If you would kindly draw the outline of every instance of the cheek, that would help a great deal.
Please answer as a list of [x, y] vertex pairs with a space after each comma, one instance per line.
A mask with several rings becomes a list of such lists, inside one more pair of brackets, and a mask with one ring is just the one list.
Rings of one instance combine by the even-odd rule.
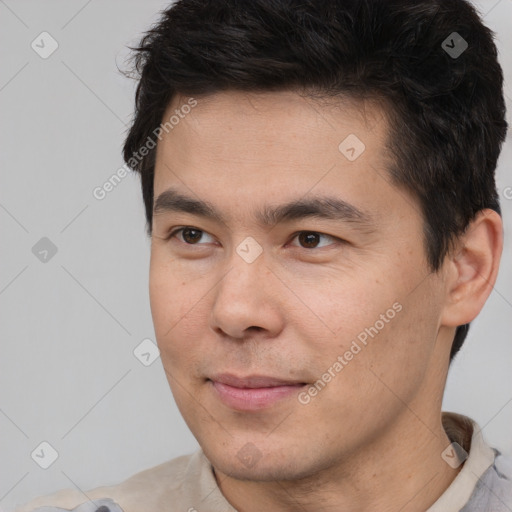
[[182, 372], [194, 365], [195, 358], [198, 352], [203, 353], [198, 348], [204, 335], [206, 314], [205, 310], [209, 287], [207, 281], [198, 277], [191, 279], [175, 264], [169, 263], [161, 255], [154, 253], [151, 258], [149, 285], [150, 305], [157, 342], [165, 369]]
[[[381, 282], [369, 268], [357, 273], [349, 273], [335, 268], [335, 271], [323, 277], [321, 281], [313, 279], [309, 281], [295, 281], [293, 288], [296, 295], [301, 298], [305, 306], [294, 321], [307, 329], [317, 326], [323, 333], [322, 337], [312, 336], [311, 341], [318, 344], [317, 349], [330, 347], [336, 351], [349, 348], [350, 342], [358, 336], [364, 342], [366, 330], [370, 329], [374, 332], [374, 326], [377, 321], [377, 331], [385, 330], [398, 314], [399, 305], [393, 307], [399, 296], [398, 287], [389, 282]], [[313, 318], [314, 322], [305, 322], [308, 317]], [[384, 320], [379, 316], [384, 314]]]
[[[438, 332], [437, 325], [439, 318], [439, 302], [434, 289], [427, 284], [413, 293], [405, 292], [397, 293], [395, 302], [392, 299], [381, 301], [378, 292], [375, 301], [367, 313], [353, 317], [356, 328], [340, 331], [344, 334], [339, 338], [338, 353], [329, 355], [331, 360], [343, 349], [343, 379], [338, 379], [334, 387], [350, 401], [348, 397], [359, 397], [355, 402], [364, 402], [383, 414], [404, 402], [410, 402], [423, 384], [427, 376], [427, 372], [432, 363], [432, 358]], [[330, 397], [335, 401], [335, 396]]]
[[161, 351], [166, 351], [167, 340], [172, 338], [180, 326], [180, 319], [184, 314], [184, 305], [183, 296], [186, 290], [184, 286], [183, 281], [179, 278], [178, 273], [172, 271], [169, 264], [162, 262], [158, 255], [152, 254], [150, 268], [149, 289], [151, 312], [157, 341]]
[[152, 261], [150, 273], [149, 288], [151, 310], [156, 336], [159, 341], [165, 337], [174, 324], [174, 318], [176, 315], [176, 310], [180, 303], [180, 295], [179, 282], [174, 276], [163, 267], [157, 265]]
[[198, 283], [191, 283], [190, 279], [186, 278], [180, 266], [167, 255], [164, 247], [153, 247], [151, 255], [149, 281], [150, 304], [157, 337], [165, 337], [173, 327], [186, 313], [188, 309], [190, 309], [188, 297], [196, 293]]
[[391, 384], [420, 379], [427, 365], [436, 339], [440, 300], [435, 296], [435, 285], [427, 280], [418, 286], [418, 277], [411, 273], [381, 269], [359, 273], [357, 279], [346, 275], [341, 279], [339, 273], [319, 288], [310, 283], [303, 283], [295, 289], [297, 295], [307, 298], [306, 303], [315, 314], [313, 323], [306, 322], [306, 315], [299, 315], [292, 321], [301, 328], [301, 337], [307, 341], [306, 352], [314, 374], [320, 377], [330, 370], [330, 374], [350, 376], [343, 384], [357, 394], [365, 393], [364, 388], [376, 379], [371, 370]]

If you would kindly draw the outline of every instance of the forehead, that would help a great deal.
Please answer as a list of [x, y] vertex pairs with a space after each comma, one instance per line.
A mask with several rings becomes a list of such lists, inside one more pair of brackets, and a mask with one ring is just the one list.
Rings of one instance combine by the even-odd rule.
[[378, 155], [381, 168], [389, 158], [386, 149], [388, 127], [382, 106], [374, 102], [342, 98], [313, 99], [292, 91], [248, 93], [239, 91], [225, 91], [204, 97], [194, 98], [178, 95], [173, 98], [162, 119], [162, 137], [157, 147], [157, 173], [163, 160], [167, 165], [179, 163], [200, 171], [213, 166], [217, 174], [223, 168], [238, 169], [238, 174], [251, 171], [257, 172], [264, 178], [266, 169], [274, 169], [273, 178], [289, 177], [290, 172], [297, 174], [303, 169], [313, 169], [317, 176], [327, 161], [347, 171], [358, 166], [355, 161], [361, 154], [368, 165], [370, 161], [369, 154]]
[[312, 99], [291, 91], [258, 93], [228, 91], [197, 98], [178, 96], [170, 103], [162, 119], [162, 125], [171, 120], [172, 129], [162, 132], [162, 137], [157, 146], [154, 189], [155, 200], [169, 188], [179, 189], [186, 195], [209, 201], [230, 218], [250, 209], [261, 211], [269, 204], [275, 205], [309, 196], [337, 197], [362, 211], [379, 215], [379, 206], [388, 209], [398, 205], [391, 197], [397, 193], [406, 194], [392, 185], [387, 169], [393, 161], [387, 150], [388, 125], [383, 108], [375, 102], [331, 98], [322, 100]]
[[[207, 129], [211, 121], [221, 130], [230, 126], [255, 124], [258, 128], [266, 125], [270, 134], [272, 126], [287, 126], [288, 130], [283, 135], [301, 133], [301, 127], [307, 130], [315, 129], [335, 131], [352, 125], [354, 129], [363, 126], [366, 130], [373, 131], [380, 128], [387, 130], [386, 116], [384, 114], [387, 109], [386, 102], [377, 98], [360, 99], [355, 97], [338, 95], [334, 96], [322, 95], [317, 93], [313, 96], [306, 93], [291, 90], [250, 92], [234, 90], [227, 90], [197, 97], [178, 94], [173, 97], [166, 110], [162, 120], [164, 122], [174, 115], [180, 117], [179, 124], [198, 129]], [[195, 106], [189, 109], [187, 105], [193, 102]], [[260, 138], [264, 137], [266, 133], [260, 133]]]
[[187, 212], [221, 224], [257, 227], [308, 218], [322, 219], [330, 223], [345, 222], [367, 233], [374, 231], [376, 226], [414, 223], [419, 233], [422, 215], [415, 199], [392, 183], [388, 169], [392, 162], [387, 149], [388, 125], [382, 109], [369, 102], [313, 100], [291, 92], [261, 93], [223, 92], [204, 98], [194, 98], [195, 106], [190, 109], [182, 106], [193, 104], [188, 97], [176, 97], [169, 106], [163, 118], [163, 122], [173, 117], [173, 128], [164, 134], [157, 146], [153, 202], [155, 222], [165, 224], [167, 216], [179, 212]]

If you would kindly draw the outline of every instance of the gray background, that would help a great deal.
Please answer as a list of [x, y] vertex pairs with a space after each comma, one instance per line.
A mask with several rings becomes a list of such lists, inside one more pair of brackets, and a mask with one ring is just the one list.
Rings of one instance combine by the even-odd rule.
[[[158, 12], [168, 4], [160, 0], [60, 0], [0, 0], [0, 169], [1, 175], [0, 202], [1, 254], [0, 277], [1, 352], [0, 365], [0, 507], [8, 509], [35, 496], [67, 487], [84, 489], [116, 483], [139, 471], [195, 449], [198, 445], [181, 418], [170, 393], [159, 358], [147, 367], [132, 352], [145, 339], [154, 340], [147, 290], [149, 249], [137, 176], [130, 174], [100, 202], [91, 193], [123, 165], [120, 153], [123, 137], [132, 114], [134, 83], [120, 75], [115, 64], [124, 67], [128, 44], [136, 44], [142, 32], [158, 19]], [[467, 414], [479, 422], [489, 443], [512, 455], [512, 390], [512, 269], [511, 262], [512, 204], [512, 142], [510, 131], [497, 172], [504, 213], [506, 241], [499, 279], [489, 301], [473, 325], [465, 347], [451, 368], [443, 409]], [[512, 36], [510, 28], [512, 0], [477, 2], [487, 24], [497, 33], [500, 58], [507, 81], [507, 106], [512, 111]], [[35, 40], [40, 52], [51, 49], [51, 41], [38, 36], [45, 30], [60, 46], [45, 60], [30, 45]], [[48, 448], [37, 449], [43, 440], [53, 445], [59, 456], [47, 470], [40, 467], [52, 456]], [[45, 236], [58, 248], [56, 254], [42, 252], [47, 246], [33, 246]]]

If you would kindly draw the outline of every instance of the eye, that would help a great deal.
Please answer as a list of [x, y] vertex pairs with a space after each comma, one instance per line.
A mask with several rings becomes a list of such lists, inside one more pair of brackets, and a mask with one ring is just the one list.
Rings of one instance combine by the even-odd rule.
[[[319, 240], [322, 238], [337, 242], [342, 242], [342, 240], [332, 236], [317, 232], [311, 231], [301, 231], [294, 235], [293, 240], [298, 239], [303, 249], [317, 249], [332, 245], [330, 244], [319, 245]], [[169, 240], [181, 234], [181, 239], [178, 240], [187, 245], [204, 245], [204, 243], [198, 243], [204, 236], [209, 236], [213, 242], [213, 237], [202, 230], [189, 226], [179, 228], [173, 231], [168, 235], [167, 240]]]
[[299, 243], [303, 244], [303, 248], [310, 249], [315, 249], [325, 247], [331, 244], [327, 244], [323, 246], [318, 246], [318, 240], [322, 237], [332, 240], [337, 241], [342, 241], [335, 237], [321, 233], [312, 231], [303, 231], [296, 234], [293, 239], [299, 238]]
[[203, 245], [197, 242], [205, 235], [210, 236], [205, 232], [201, 230], [197, 229], [193, 227], [182, 227], [171, 232], [167, 238], [169, 240], [174, 237], [181, 232], [182, 238], [183, 239], [179, 240], [188, 245]]

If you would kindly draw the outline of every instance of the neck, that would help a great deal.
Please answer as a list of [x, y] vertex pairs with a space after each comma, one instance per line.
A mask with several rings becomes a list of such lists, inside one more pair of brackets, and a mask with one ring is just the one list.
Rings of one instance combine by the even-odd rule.
[[223, 494], [238, 512], [259, 512], [266, 509], [278, 512], [289, 512], [299, 510], [306, 512], [331, 511], [372, 512], [376, 510], [387, 512], [400, 510], [404, 512], [424, 512], [441, 496], [457, 475], [461, 468], [453, 469], [441, 457], [441, 453], [451, 443], [442, 426], [440, 409], [432, 418], [419, 418], [409, 409], [405, 409], [389, 429], [355, 455], [347, 456], [334, 467], [327, 467], [301, 480], [280, 482], [242, 481], [234, 479], [216, 470], [216, 477]]

